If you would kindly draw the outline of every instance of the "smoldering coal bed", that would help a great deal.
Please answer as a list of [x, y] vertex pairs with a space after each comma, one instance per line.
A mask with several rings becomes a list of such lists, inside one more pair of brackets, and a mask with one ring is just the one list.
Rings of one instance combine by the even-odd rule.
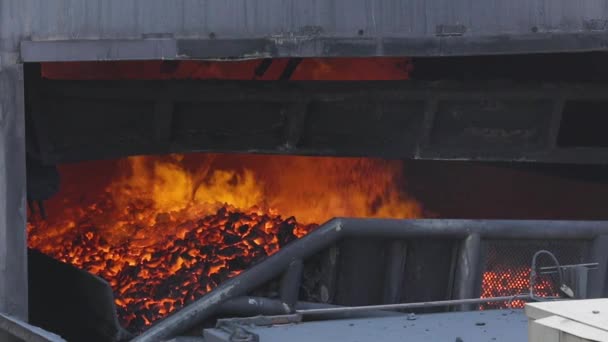
[[131, 243], [113, 245], [107, 241], [92, 227], [83, 227], [70, 236], [69, 241], [53, 250], [53, 255], [89, 270], [100, 269], [99, 274], [109, 282], [113, 289], [120, 322], [132, 332], [140, 332], [157, 320], [199, 298], [229, 278], [234, 276], [317, 226], [299, 224], [292, 218], [283, 219], [279, 217], [254, 213], [243, 213], [222, 208], [213, 215], [204, 216], [195, 221], [179, 226], [182, 230], [171, 239], [161, 241], [161, 247], [154, 245], [136, 249]]
[[[114, 291], [121, 321], [130, 331], [140, 331], [177, 309], [209, 292], [223, 281], [240, 273], [262, 257], [273, 254], [290, 241], [306, 234], [333, 215], [380, 217], [418, 217], [422, 215], [419, 203], [408, 197], [401, 186], [402, 162], [363, 158], [274, 157], [243, 155], [190, 154], [180, 155], [131, 157], [124, 159], [60, 165], [58, 170], [62, 180], [58, 193], [44, 203], [46, 216], [30, 210], [28, 220], [29, 246], [106, 279]], [[37, 184], [33, 178], [32, 189]]]

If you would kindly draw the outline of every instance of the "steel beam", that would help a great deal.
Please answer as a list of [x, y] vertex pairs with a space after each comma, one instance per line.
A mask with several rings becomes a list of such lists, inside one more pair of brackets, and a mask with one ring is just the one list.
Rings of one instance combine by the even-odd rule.
[[[439, 82], [410, 80], [404, 81], [312, 81], [268, 82], [189, 80], [105, 80], [101, 81], [79, 80], [43, 80], [39, 82], [40, 93], [49, 97], [108, 100], [157, 101], [160, 96], [169, 101], [196, 103], [209, 103], [238, 102], [242, 103], [263, 102], [294, 105], [288, 110], [298, 113], [307, 111], [306, 104], [312, 101], [330, 102], [341, 101], [354, 101], [363, 98], [372, 102], [393, 101], [438, 101], [426, 110], [430, 113], [435, 112], [439, 103], [445, 101], [478, 101], [482, 99], [517, 101], [543, 100], [547, 101], [594, 100], [606, 99], [607, 83], [582, 83], [532, 82], [523, 83], [514, 81], [497, 83], [486, 81], [451, 81]], [[557, 113], [561, 110], [558, 106], [552, 110]]]
[[[13, 319], [13, 324], [5, 320], [3, 323], [20, 325], [28, 320], [28, 289], [26, 223], [26, 179], [25, 156], [26, 151], [24, 101], [24, 79], [23, 68], [19, 58], [19, 44], [24, 35], [25, 27], [22, 3], [16, 0], [0, 0], [0, 312]], [[14, 335], [2, 331], [8, 326], [0, 327], [0, 341], [19, 341]]]
[[464, 305], [477, 305], [487, 303], [491, 303], [504, 302], [508, 303], [516, 299], [523, 300], [530, 300], [530, 295], [523, 295], [480, 298], [470, 298], [451, 300], [408, 303], [385, 304], [377, 305], [343, 307], [330, 308], [308, 309], [297, 310], [296, 313], [304, 316], [307, 315], [314, 315], [331, 314], [353, 312], [361, 312], [377, 310], [408, 310], [424, 308]]
[[[481, 284], [481, 239], [480, 234], [475, 233], [468, 236], [462, 240], [457, 259], [457, 263], [455, 276], [454, 291], [454, 297], [458, 299], [464, 299], [478, 297], [479, 288]], [[460, 308], [462, 311], [470, 310], [474, 307], [469, 304], [463, 304]]]
[[608, 235], [600, 235], [593, 242], [590, 251], [590, 262], [599, 262], [597, 269], [589, 271], [589, 282], [587, 291], [589, 298], [600, 298], [608, 296]]
[[403, 285], [404, 270], [406, 266], [407, 250], [407, 242], [397, 240], [390, 242], [386, 257], [386, 264], [384, 284], [383, 303], [388, 304], [398, 303], [401, 299], [401, 293]]
[[[0, 311], [21, 320], [27, 321], [28, 315], [28, 283], [27, 274], [26, 223], [26, 185], [25, 154], [25, 137], [23, 91], [23, 71], [21, 65], [15, 64], [2, 67], [0, 62]], [[10, 337], [6, 336], [0, 330], [0, 341], [10, 341]]]
[[421, 57], [541, 53], [606, 51], [608, 39], [602, 31], [601, 32], [549, 33], [511, 34], [507, 40], [502, 36], [443, 37], [439, 36], [413, 37], [322, 37], [305, 33], [300, 37], [267, 36], [262, 36], [237, 39], [232, 38], [170, 39], [113, 39], [26, 41], [22, 43], [21, 54], [25, 62], [88, 61], [129, 60], [166, 60], [211, 59], [228, 58], [235, 59], [297, 57], [361, 57], [398, 56]]
[[49, 1], [31, 0], [2, 0], [11, 6], [6, 9], [19, 14], [19, 21], [10, 18], [2, 23], [23, 30], [29, 38], [20, 45], [23, 61], [143, 60], [158, 59], [298, 57], [316, 56], [437, 56], [562, 52], [606, 50], [608, 39], [606, 35], [605, 1], [581, 2], [574, 3], [570, 0], [518, 0], [495, 2], [480, 0], [454, 0], [447, 6], [444, 0], [377, 0], [373, 1], [329, 0], [320, 2], [313, 0], [285, 1], [233, 2], [222, 0], [200, 0], [169, 3], [163, 0], [89, 0], [77, 2], [66, 0]]
[[69, 1], [12, 0], [13, 6], [25, 19], [24, 28], [31, 40], [23, 42], [21, 52], [25, 61], [54, 61], [230, 58], [372, 56], [440, 56], [587, 51], [605, 51], [607, 46], [605, 10], [605, 1], [577, 3], [567, 0], [514, 0], [506, 2], [490, 2], [482, 0], [453, 1], [447, 6], [444, 0], [377, 0], [373, 1], [329, 0], [318, 2], [314, 0], [243, 2], [232, 3], [221, 0], [182, 1], [170, 4], [162, 0], [150, 0], [143, 3], [136, 0], [89, 0], [77, 3]]
[[297, 259], [292, 262], [288, 267], [281, 279], [280, 286], [280, 297], [283, 303], [284, 303], [290, 308], [288, 309], [293, 309], [299, 297], [300, 286], [302, 278], [303, 268], [303, 264], [302, 260]]
[[[594, 164], [607, 164], [608, 148], [602, 145], [569, 147], [556, 146], [564, 104], [571, 102], [606, 102], [608, 85], [604, 83], [561, 84], [527, 83], [495, 83], [483, 81], [457, 82], [398, 81], [366, 82], [267, 82], [171, 80], [167, 81], [72, 81], [40, 80], [27, 85], [30, 95], [38, 94], [42, 99], [31, 104], [27, 117], [32, 121], [33, 135], [41, 144], [41, 159], [47, 163], [53, 163], [124, 157], [129, 155], [197, 152], [244, 152], [305, 155], [359, 156], [404, 159], [470, 160]], [[141, 121], [138, 110], [149, 110], [149, 102], [156, 102], [154, 109], [155, 131], [152, 137], [137, 131], [119, 121], [109, 121], [108, 126], [118, 134], [138, 138], [128, 144], [112, 135], [94, 138], [74, 135], [75, 131], [91, 129], [76, 119], [67, 129], [46, 123], [48, 117], [64, 119], [77, 118], [101, 101], [120, 109], [124, 99], [136, 107], [132, 119]], [[221, 127], [235, 137], [228, 142], [204, 134], [204, 121], [181, 115], [182, 125], [171, 126], [172, 110], [185, 104], [193, 110], [200, 110], [210, 122], [225, 115], [234, 115], [235, 120], [262, 112], [251, 110], [252, 104], [268, 106], [264, 114], [270, 114], [266, 127], [283, 126], [276, 134], [263, 137], [243, 135], [236, 127]], [[378, 115], [348, 105], [352, 103], [377, 103]], [[486, 109], [488, 103], [497, 103], [500, 110]], [[462, 114], [455, 118], [449, 114], [454, 110]], [[101, 120], [100, 113], [95, 113], [92, 120]], [[403, 111], [403, 116], [391, 115], [396, 111]], [[327, 111], [333, 105], [337, 105], [330, 115]], [[193, 131], [183, 130], [190, 123]], [[344, 115], [349, 120], [337, 120]], [[322, 103], [314, 107], [308, 103]]]

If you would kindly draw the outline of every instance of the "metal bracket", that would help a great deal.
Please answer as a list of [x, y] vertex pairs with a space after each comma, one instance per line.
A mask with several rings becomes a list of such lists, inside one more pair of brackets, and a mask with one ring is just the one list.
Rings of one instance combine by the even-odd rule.
[[[564, 276], [564, 282], [569, 288], [572, 293], [571, 297], [578, 299], [584, 299], [588, 298], [588, 293], [587, 288], [589, 275], [589, 271], [592, 270], [597, 269], [599, 265], [598, 263], [586, 263], [588, 264], [567, 265], [559, 266]], [[541, 274], [550, 274], [557, 273], [557, 268], [553, 266], [554, 267], [543, 267], [539, 268]]]
[[216, 327], [220, 328], [223, 326], [232, 324], [245, 325], [265, 326], [285, 324], [300, 323], [302, 320], [302, 315], [298, 314], [291, 314], [287, 315], [265, 316], [259, 316], [243, 318], [218, 319]]

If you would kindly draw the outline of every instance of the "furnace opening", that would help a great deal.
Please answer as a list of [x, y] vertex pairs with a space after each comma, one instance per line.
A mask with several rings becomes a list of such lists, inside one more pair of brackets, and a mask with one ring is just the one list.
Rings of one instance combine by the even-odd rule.
[[[332, 225], [331, 218], [438, 219], [424, 221], [346, 220], [360, 230], [302, 257], [290, 310], [298, 303], [348, 306], [510, 296], [528, 291], [531, 256], [539, 249], [551, 250], [565, 265], [596, 261], [596, 220], [608, 220], [604, 205], [608, 189], [607, 168], [597, 164], [592, 150], [570, 149], [598, 145], [597, 133], [584, 145], [580, 139], [598, 130], [592, 123], [566, 126], [580, 105], [606, 94], [590, 72], [558, 72], [575, 57], [555, 56], [546, 64], [544, 56], [486, 57], [482, 58], [272, 59], [223, 62], [197, 61], [139, 61], [29, 64], [25, 66], [26, 91], [28, 227], [30, 254], [30, 322], [77, 339], [95, 332], [101, 341], [131, 338], [217, 289], [264, 261]], [[252, 313], [248, 296], [286, 302], [281, 279], [265, 280], [212, 311], [198, 323], [211, 324], [215, 319]], [[559, 292], [549, 275], [537, 281], [535, 292], [549, 297]], [[558, 220], [585, 220], [581, 234], [563, 228], [577, 223]], [[69, 303], [68, 318], [56, 316], [52, 308]], [[406, 234], [411, 228], [428, 227], [433, 233]], [[604, 55], [577, 56], [592, 65]], [[546, 86], [544, 80], [588, 83]], [[503, 302], [475, 308], [505, 308]], [[597, 294], [600, 283], [588, 287]], [[255, 307], [254, 316], [268, 308]], [[91, 317], [79, 314], [93, 308]]]
[[[605, 192], [589, 183], [510, 168], [468, 163], [414, 162], [368, 158], [350, 158], [192, 153], [157, 156], [137, 156], [119, 159], [60, 164], [56, 171], [61, 184], [57, 192], [40, 206], [31, 201], [28, 213], [29, 246], [59, 260], [99, 276], [108, 281], [112, 288], [121, 324], [134, 332], [142, 331], [159, 319], [208, 293], [224, 281], [238, 274], [334, 217], [407, 218], [439, 217], [484, 218], [569, 218], [588, 202], [580, 202], [570, 209], [554, 207], [554, 195], [567, 192], [571, 195], [584, 194], [591, 201]], [[529, 255], [510, 266], [498, 247], [491, 247], [481, 284], [481, 296], [509, 295], [524, 291], [528, 285], [529, 270], [526, 265]], [[527, 201], [527, 207], [508, 205], [521, 199], [528, 192], [537, 192], [541, 197]], [[452, 255], [453, 245], [449, 243], [434, 247], [438, 256]], [[539, 293], [552, 296], [556, 291], [546, 281], [538, 284]], [[42, 186], [41, 177], [31, 178], [31, 187]], [[567, 261], [577, 262], [582, 257], [565, 255]], [[542, 212], [543, 203], [551, 205], [554, 209]], [[520, 256], [534, 251], [531, 247], [522, 249]], [[554, 186], [553, 193], [536, 191]], [[561, 251], [568, 251], [567, 246], [558, 246]], [[362, 257], [370, 251], [361, 249]], [[449, 263], [444, 273], [449, 277]]]
[[132, 330], [138, 331], [211, 290], [226, 279], [236, 275], [263, 257], [274, 253], [284, 245], [316, 228], [320, 224], [334, 217], [369, 217], [414, 218], [423, 216], [423, 207], [405, 192], [402, 162], [376, 159], [212, 154], [183, 154], [179, 155], [130, 157], [124, 159], [59, 165], [58, 171], [62, 182], [59, 192], [45, 203], [42, 211], [34, 206], [29, 209], [29, 246], [57, 259], [100, 276], [111, 284], [122, 323]]

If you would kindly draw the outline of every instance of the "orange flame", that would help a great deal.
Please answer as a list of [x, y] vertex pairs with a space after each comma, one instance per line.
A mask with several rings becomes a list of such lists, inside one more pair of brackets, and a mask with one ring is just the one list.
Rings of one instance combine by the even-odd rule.
[[195, 154], [155, 157], [133, 157], [119, 160], [63, 165], [59, 169], [64, 181], [59, 194], [47, 202], [48, 219], [43, 221], [31, 214], [28, 225], [29, 245], [57, 259], [87, 270], [108, 280], [115, 293], [119, 314], [124, 324], [133, 330], [139, 330], [211, 290], [224, 280], [239, 273], [255, 260], [274, 253], [284, 244], [311, 231], [320, 223], [336, 216], [409, 218], [422, 216], [421, 206], [403, 193], [402, 162], [373, 159]]
[[[223, 281], [238, 274], [259, 259], [277, 252], [283, 245], [310, 232], [320, 223], [336, 216], [364, 217], [411, 218], [423, 216], [421, 206], [404, 193], [402, 162], [373, 159], [198, 154], [134, 157], [110, 161], [100, 161], [61, 165], [60, 172], [64, 181], [59, 194], [47, 202], [48, 220], [42, 220], [30, 212], [28, 225], [29, 245], [57, 259], [74, 265], [107, 279], [114, 291], [121, 321], [131, 330], [138, 331], [210, 291]], [[522, 267], [503, 272], [484, 272], [482, 284], [482, 298], [526, 292], [530, 269]], [[554, 291], [548, 281], [539, 281], [536, 290], [540, 295], [552, 295]], [[481, 308], [494, 308], [496, 304], [487, 304]], [[524, 302], [514, 301], [513, 306], [522, 306]]]

